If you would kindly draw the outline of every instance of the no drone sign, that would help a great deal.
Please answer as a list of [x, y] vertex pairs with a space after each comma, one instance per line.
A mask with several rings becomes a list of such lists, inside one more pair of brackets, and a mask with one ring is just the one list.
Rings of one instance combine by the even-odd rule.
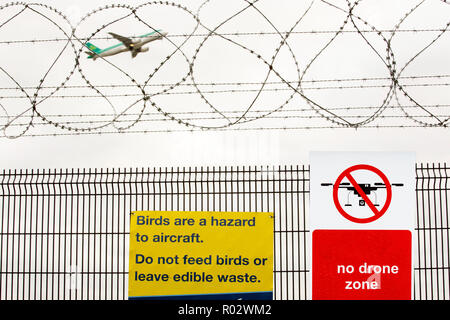
[[412, 264], [415, 197], [415, 158], [413, 153], [355, 153], [333, 152], [312, 152], [311, 157], [310, 197], [311, 253], [312, 263], [311, 282], [313, 299], [328, 300], [338, 299], [343, 300], [399, 299], [406, 300], [411, 299], [412, 289]]

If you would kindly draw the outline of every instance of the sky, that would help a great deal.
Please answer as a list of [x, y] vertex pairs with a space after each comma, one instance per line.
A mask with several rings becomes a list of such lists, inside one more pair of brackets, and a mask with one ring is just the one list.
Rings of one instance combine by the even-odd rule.
[[[251, 9], [232, 17], [248, 4], [244, 1], [175, 1], [169, 5], [146, 5], [137, 12], [144, 22], [131, 17], [123, 18], [131, 12], [126, 7], [96, 10], [110, 4], [136, 6], [146, 1], [49, 1], [38, 2], [47, 6], [32, 7], [37, 11], [27, 10], [8, 22], [20, 8], [16, 6], [0, 8], [0, 115], [4, 137], [0, 137], [0, 169], [19, 169], [202, 166], [297, 165], [308, 164], [310, 151], [415, 151], [418, 162], [448, 162], [450, 158], [450, 132], [448, 128], [416, 126], [421, 123], [434, 124], [450, 117], [448, 82], [450, 71], [450, 33], [447, 29], [450, 6], [439, 0], [412, 1], [408, 0], [362, 0], [355, 11], [361, 20], [348, 21], [342, 34], [329, 43], [346, 18], [347, 1], [279, 1], [261, 0], [255, 3], [256, 10]], [[149, 51], [133, 59], [126, 53], [95, 62], [86, 58], [81, 41], [46, 41], [30, 42], [34, 39], [64, 39], [64, 33], [69, 34], [74, 26], [77, 39], [93, 38], [91, 42], [102, 48], [115, 44], [114, 39], [107, 38], [109, 31], [128, 36], [145, 34], [154, 27], [169, 32], [169, 37], [149, 45]], [[403, 90], [392, 91], [385, 41], [390, 35], [388, 31], [357, 34], [352, 22], [362, 30], [371, 30], [363, 21], [368, 22], [378, 30], [391, 30], [401, 21], [398, 32], [392, 37], [391, 52]], [[43, 78], [37, 110], [48, 120], [34, 119], [32, 127], [26, 128], [31, 116], [30, 102], [25, 96], [32, 96]], [[355, 123], [369, 118], [368, 127], [344, 128], [335, 122]], [[60, 127], [67, 121], [80, 132], [90, 134], [76, 134]], [[280, 35], [292, 30], [286, 45], [280, 45]], [[304, 82], [300, 93], [293, 90], [300, 76]], [[151, 98], [146, 105], [142, 100], [142, 87]], [[370, 117], [389, 100], [379, 117]], [[241, 117], [252, 121], [228, 125]], [[5, 124], [19, 114], [23, 115], [6, 128]], [[224, 36], [204, 37], [212, 30]], [[215, 127], [226, 130], [198, 130], [199, 127]], [[177, 83], [166, 95], [159, 92]], [[333, 110], [334, 122], [324, 119], [332, 116], [327, 110]], [[273, 60], [273, 73], [266, 62]], [[66, 15], [66, 21], [51, 8]], [[107, 125], [118, 114], [117, 123]], [[25, 135], [11, 140], [26, 129]], [[105, 128], [86, 130], [104, 124]], [[117, 127], [128, 127], [119, 134]], [[16, 89], [19, 83], [26, 93]], [[80, 64], [75, 66], [78, 51]], [[259, 92], [263, 81], [265, 90]], [[402, 19], [413, 8], [413, 13]]]

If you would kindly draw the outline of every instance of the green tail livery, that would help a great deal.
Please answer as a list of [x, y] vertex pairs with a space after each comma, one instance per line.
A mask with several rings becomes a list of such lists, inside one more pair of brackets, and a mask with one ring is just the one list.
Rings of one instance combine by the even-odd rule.
[[95, 53], [100, 53], [102, 50], [94, 45], [88, 42], [86, 43], [86, 47], [90, 50]]

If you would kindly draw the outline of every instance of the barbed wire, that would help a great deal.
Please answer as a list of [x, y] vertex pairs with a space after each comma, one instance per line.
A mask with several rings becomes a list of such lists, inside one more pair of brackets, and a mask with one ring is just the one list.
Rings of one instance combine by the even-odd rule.
[[[366, 0], [335, 2], [323, 0], [312, 0], [299, 12], [298, 17], [288, 29], [280, 29], [263, 9], [263, 0], [241, 0], [241, 7], [210, 26], [206, 25], [205, 11], [214, 9], [214, 1], [206, 0], [195, 10], [173, 2], [151, 1], [135, 6], [124, 4], [107, 5], [89, 12], [74, 26], [65, 15], [56, 8], [40, 3], [12, 2], [0, 6], [0, 32], [18, 22], [21, 16], [30, 14], [48, 24], [58, 35], [50, 38], [0, 40], [0, 46], [19, 46], [58, 43], [62, 45], [36, 85], [25, 85], [10, 71], [14, 66], [0, 64], [0, 75], [6, 80], [0, 84], [0, 128], [6, 138], [92, 134], [169, 132], [205, 130], [254, 130], [342, 128], [438, 127], [447, 128], [450, 122], [450, 108], [443, 94], [438, 95], [437, 103], [422, 102], [411, 90], [437, 89], [450, 84], [441, 80], [450, 77], [445, 71], [439, 74], [406, 74], [410, 66], [427, 52], [444, 42], [443, 53], [450, 44], [442, 40], [449, 33], [450, 21], [439, 27], [410, 26], [402, 28], [426, 3], [432, 3], [441, 10], [450, 10], [447, 0], [423, 0], [411, 5], [392, 28], [378, 28], [357, 12]], [[130, 20], [161, 35], [165, 44], [171, 49], [159, 55], [160, 61], [153, 61], [154, 69], [141, 79], [132, 73], [129, 66], [123, 66], [113, 59], [98, 57], [97, 62], [106, 70], [125, 79], [128, 83], [100, 83], [92, 80], [85, 64], [84, 52], [88, 50], [85, 44], [94, 40], [111, 41], [113, 37], [100, 35], [114, 26]], [[325, 54], [345, 34], [352, 35], [363, 41], [388, 76], [309, 78]], [[260, 81], [220, 81], [199, 81], [203, 55], [212, 39], [219, 40], [257, 62], [259, 66], [255, 73], [262, 74]], [[163, 35], [156, 26], [149, 24], [148, 8], [161, 8], [185, 17], [193, 25], [192, 32]], [[382, 102], [375, 106], [339, 106], [332, 101], [324, 104], [323, 97], [312, 92], [340, 91], [339, 100], [355, 94], [348, 90], [374, 90], [367, 96], [376, 97]], [[324, 9], [333, 11], [344, 19], [335, 30], [298, 30], [312, 11]], [[394, 46], [399, 34], [424, 34], [431, 36], [421, 48], [400, 64], [399, 55]], [[226, 31], [226, 26], [250, 12], [259, 17], [271, 31]], [[292, 38], [299, 35], [329, 36], [307, 59], [298, 49]], [[176, 81], [153, 83], [173, 63], [181, 73]], [[229, 110], [219, 103], [217, 96], [227, 94], [232, 102], [238, 96], [244, 103]], [[244, 37], [266, 38], [272, 53], [262, 52], [255, 44]], [[54, 84], [58, 67], [63, 60], [68, 73]], [[101, 26], [88, 35], [79, 33], [85, 24]], [[191, 99], [184, 106], [178, 101], [163, 100], [178, 96]], [[99, 112], [74, 113], [74, 106], [83, 109], [96, 109], [99, 104]], [[298, 121], [307, 119], [324, 123], [299, 125]], [[96, 22], [98, 16], [104, 17], [109, 14], [109, 22]], [[101, 101], [88, 104], [79, 99], [95, 99]], [[33, 74], [33, 66], [18, 66]], [[65, 98], [65, 105], [50, 103]], [[67, 114], [60, 112], [66, 105], [70, 106]], [[67, 90], [85, 90], [80, 93], [68, 93]], [[201, 111], [185, 111], [189, 108], [205, 110]], [[104, 112], [105, 103], [111, 112]], [[402, 113], [386, 114], [387, 110]], [[292, 67], [286, 68], [283, 63], [290, 63]], [[91, 119], [100, 116], [110, 119]], [[386, 123], [394, 119], [402, 122]], [[4, 95], [2, 91], [15, 91]], [[161, 118], [148, 118], [149, 114]]]
[[[72, 117], [76, 118], [91, 117], [103, 117], [112, 116], [115, 114], [109, 113], [87, 113], [83, 114], [52, 114], [52, 117]], [[331, 110], [364, 110], [377, 109], [377, 106], [353, 106], [351, 107], [335, 107]], [[185, 115], [195, 115], [212, 114], [216, 113], [213, 111], [179, 111], [172, 114]], [[280, 113], [305, 112], [312, 112], [311, 108], [303, 108], [285, 109], [279, 112]], [[417, 107], [414, 105], [406, 105], [400, 106], [392, 105], [387, 107], [387, 109], [391, 109], [408, 108], [412, 109]], [[450, 104], [438, 105], [427, 105], [424, 107], [431, 108], [438, 108], [444, 109], [450, 107]], [[271, 110], [268, 108], [261, 110], [249, 111], [252, 113], [261, 113], [268, 112]], [[150, 116], [161, 115], [159, 112], [146, 112], [142, 115]], [[230, 114], [240, 113], [242, 111], [236, 110], [230, 110], [226, 112]], [[27, 115], [15, 115], [19, 118], [27, 118]], [[127, 116], [134, 116], [139, 114], [128, 113]], [[4, 115], [0, 117], [1, 118], [8, 118], [9, 116]]]
[[[281, 115], [277, 114], [266, 117], [269, 119], [309, 119], [322, 118], [318, 115]], [[60, 121], [59, 123], [63, 125], [83, 124], [108, 123], [108, 120], [91, 120], [87, 121], [77, 120], [72, 121]], [[181, 118], [185, 121], [198, 120], [219, 120], [222, 118], [218, 116], [199, 116], [195, 117], [185, 117]], [[143, 122], [160, 122], [171, 121], [170, 119], [164, 118], [146, 118], [142, 117], [141, 120]], [[380, 118], [386, 119], [393, 118], [405, 118], [405, 116], [399, 115], [380, 115]], [[351, 119], [357, 119], [365, 117], [361, 115], [354, 115], [352, 116], [347, 117]], [[47, 125], [46, 122], [37, 122], [32, 125], [37, 126]], [[425, 118], [423, 119], [434, 117], [431, 115], [421, 115], [416, 118]], [[11, 126], [20, 126], [27, 125], [27, 123], [16, 123]], [[232, 116], [226, 115], [230, 119], [237, 119], [239, 116]], [[121, 120], [117, 120], [118, 123], [124, 122], [125, 123], [130, 120], [123, 119]], [[246, 118], [248, 119], [257, 118], [257, 115], [253, 116], [249, 115]], [[449, 117], [449, 114], [440, 115], [440, 116]], [[147, 114], [143, 114], [144, 117]]]
[[[361, 33], [378, 33], [378, 32], [391, 34], [392, 32], [399, 33], [417, 33], [440, 32], [444, 31], [445, 29], [419, 29], [402, 29], [396, 30], [392, 29], [376, 30], [360, 30]], [[51, 38], [47, 39], [36, 39], [14, 40], [0, 40], [0, 44], [21, 44], [30, 43], [35, 44], [51, 42], [65, 42], [68, 40], [64, 38]], [[259, 32], [241, 32], [223, 33], [224, 36], [266, 36], [279, 35], [275, 32], [266, 32], [263, 31]], [[331, 34], [335, 34], [337, 30], [312, 30], [308, 31], [295, 31], [291, 32], [291, 35], [304, 35]], [[81, 41], [108, 40], [117, 40], [111, 36], [96, 36], [98, 37], [86, 38], [77, 38]], [[184, 38], [190, 35], [188, 34], [173, 34], [165, 36], [168, 38]], [[359, 33], [355, 30], [342, 30], [341, 33]], [[126, 37], [133, 39], [139, 39], [141, 36], [133, 35], [126, 35]], [[191, 37], [204, 37], [208, 34], [195, 34]], [[285, 34], [288, 32], [281, 32], [281, 34]], [[211, 37], [218, 36], [216, 35], [211, 35]]]
[[[308, 83], [312, 84], [332, 82], [342, 83], [343, 82], [365, 82], [385, 80], [392, 80], [388, 77], [369, 77], [365, 78], [352, 78], [330, 79], [305, 80], [301, 83]], [[210, 86], [214, 87], [219, 86], [235, 86], [239, 87], [247, 85], [261, 85], [265, 82], [204, 82], [202, 83], [197, 83], [198, 86]], [[440, 75], [430, 75], [408, 76], [401, 76], [400, 79], [436, 79], [449, 78], [450, 75], [446, 74], [442, 74]], [[100, 88], [122, 88], [135, 87], [135, 85], [118, 83], [116, 84], [99, 84], [94, 86]], [[39, 87], [20, 87], [14, 86], [12, 87], [0, 87], [0, 90], [19, 90], [23, 89], [30, 90], [35, 90]], [[85, 85], [66, 85], [60, 88], [67, 89], [89, 88], [91, 86]], [[156, 84], [148, 84], [147, 87], [166, 87], [173, 86], [176, 84], [170, 83], [158, 83]], [[268, 81], [264, 84], [270, 85], [283, 84], [283, 81]], [[194, 86], [192, 83], [180, 83], [178, 87]], [[58, 86], [41, 86], [40, 89], [54, 89]], [[433, 84], [422, 83], [415, 86], [432, 86]], [[290, 84], [296, 84], [300, 81], [289, 81]], [[361, 85], [363, 89], [365, 85]], [[444, 85], [442, 84], [435, 84], [438, 85]], [[409, 84], [404, 86], [410, 86]], [[317, 88], [321, 89], [321, 86]], [[326, 89], [328, 87], [322, 87]]]
[[[234, 127], [222, 128], [215, 130], [220, 132], [227, 131], [283, 131], [306, 130], [313, 130], [334, 129], [337, 127], [331, 126], [306, 126], [289, 127], [285, 126], [264, 127], [238, 128]], [[188, 129], [159, 129], [151, 130], [153, 129], [141, 130], [130, 130], [126, 133], [133, 134], [167, 133], [194, 133], [198, 131], [193, 128]], [[371, 129], [398, 129], [430, 128], [433, 126], [424, 126], [418, 124], [414, 125], [368, 125], [364, 128]], [[63, 133], [53, 133], [31, 134], [25, 135], [28, 137], [50, 137], [73, 136], [79, 136], [83, 134], [79, 132], [69, 132]], [[117, 134], [117, 131], [100, 131], [96, 132], [91, 132], [83, 133], [86, 135], [95, 135], [99, 136]]]
[[[292, 91], [288, 88], [267, 88], [261, 89], [255, 88], [247, 89], [243, 89], [241, 85], [231, 89], [211, 90], [206, 91], [202, 90], [203, 94], [212, 94], [235, 93], [267, 92]], [[302, 90], [323, 90], [346, 89], [388, 88], [391, 88], [391, 84], [381, 84], [377, 85], [349, 85], [309, 87], [303, 87]], [[47, 98], [56, 99], [81, 98], [98, 98], [98, 95], [88, 95], [84, 94], [74, 95], [69, 95], [53, 95]], [[450, 86], [450, 83], [420, 83], [416, 84], [406, 84], [402, 87], [429, 87]], [[142, 95], [139, 93], [114, 93], [110, 94], [104, 94], [104, 97], [112, 98], [113, 97], [138, 97]], [[169, 92], [161, 93], [161, 96], [168, 95], [195, 95], [199, 93], [196, 91], [179, 91], [175, 92]], [[18, 95], [14, 96], [15, 95], [4, 96], [0, 95], [0, 99], [26, 99], [27, 97]], [[35, 98], [46, 98], [46, 95], [38, 96]], [[108, 86], [111, 88], [120, 88], [117, 86]], [[216, 85], [210, 84], [211, 87]], [[106, 87], [104, 86], [96, 86], [99, 87]]]

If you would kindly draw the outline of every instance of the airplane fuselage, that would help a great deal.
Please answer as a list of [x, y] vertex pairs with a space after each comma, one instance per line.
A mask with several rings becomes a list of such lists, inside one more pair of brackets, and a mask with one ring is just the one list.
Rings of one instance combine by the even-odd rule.
[[95, 60], [102, 57], [105, 57], [117, 55], [117, 54], [129, 51], [129, 49], [123, 45], [121, 45], [121, 46], [101, 53], [99, 54], [95, 54], [94, 56], [90, 56], [89, 58], [93, 58]]
[[167, 32], [158, 32], [158, 33], [147, 36], [142, 37], [142, 38], [135, 41], [129, 46], [127, 46], [123, 43], [119, 44], [103, 50], [100, 52], [91, 55], [87, 58], [91, 58], [94, 60], [105, 57], [113, 56], [121, 53], [128, 52], [132, 52], [134, 58], [138, 53], [150, 51], [148, 47], [143, 47], [147, 44], [156, 40], [160, 40], [168, 34]]

